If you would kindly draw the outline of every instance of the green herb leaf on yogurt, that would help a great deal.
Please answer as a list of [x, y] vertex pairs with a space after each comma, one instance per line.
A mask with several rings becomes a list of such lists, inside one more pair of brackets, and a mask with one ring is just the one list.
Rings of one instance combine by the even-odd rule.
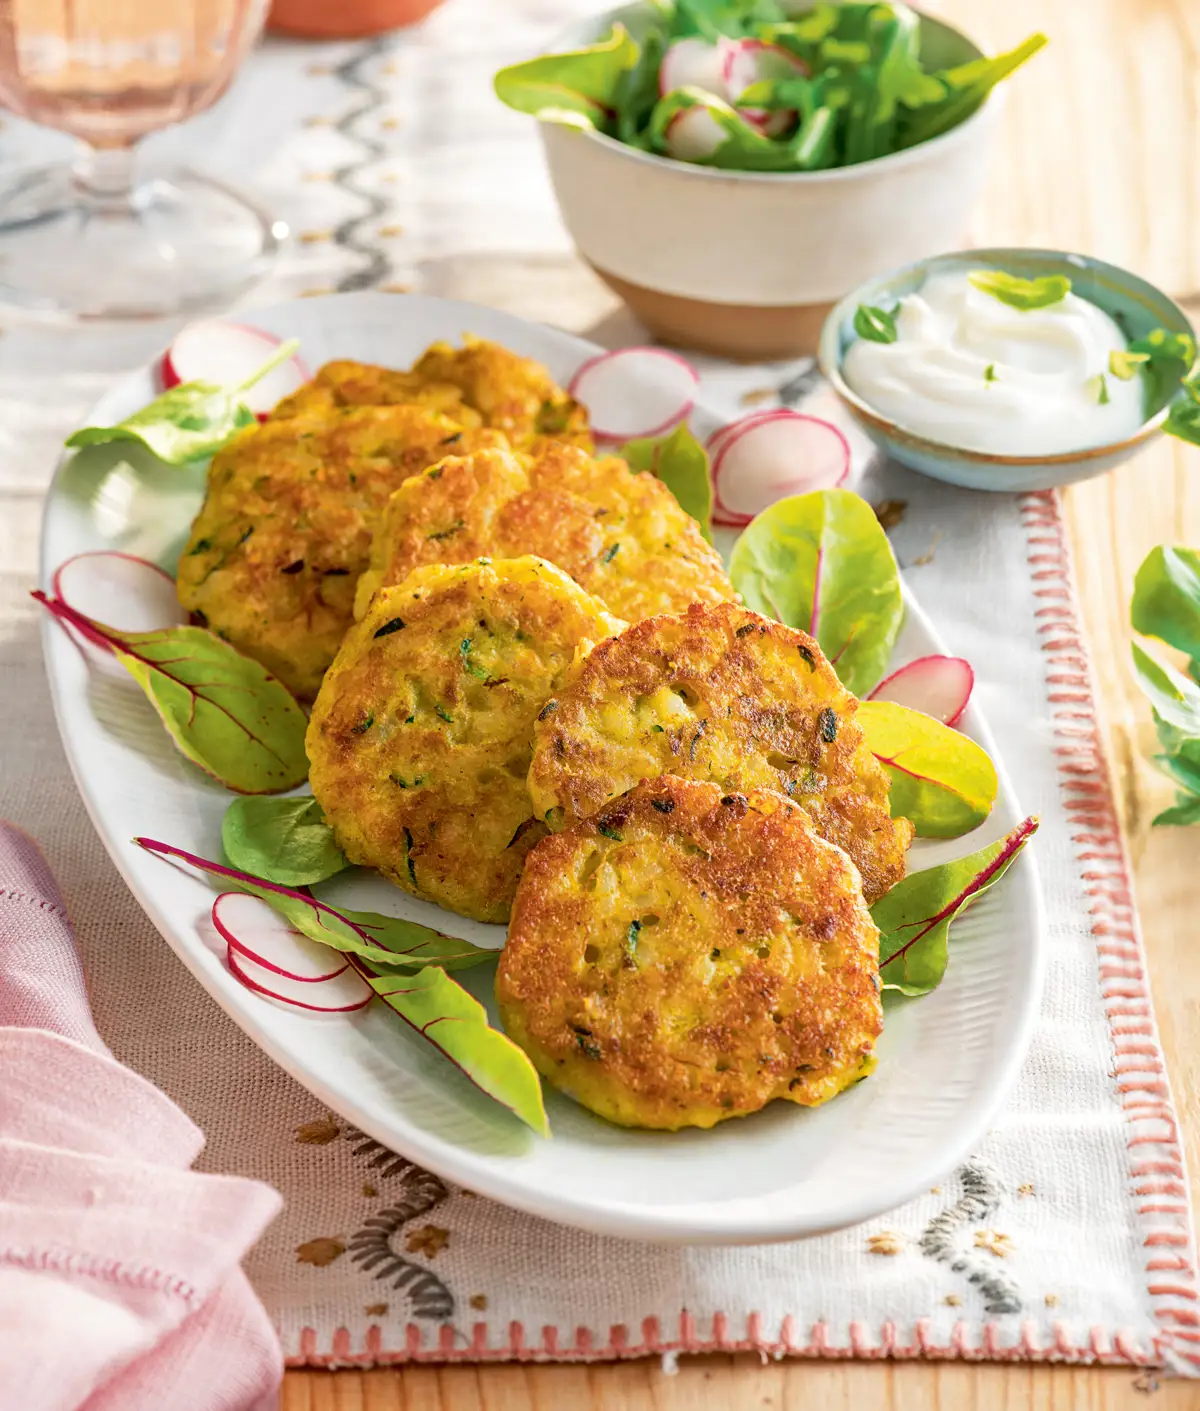
[[994, 363], [990, 363], [985, 367], [984, 374], [984, 379], [988, 384], [998, 381], [995, 365]]
[[1071, 290], [1071, 280], [1063, 275], [1049, 275], [1029, 280], [998, 269], [983, 269], [969, 272], [967, 277], [972, 286], [1020, 311], [1030, 311], [1051, 306], [1062, 301]]
[[1102, 372], [1090, 380], [1095, 389], [1095, 399], [1098, 405], [1108, 405], [1111, 400], [1106, 377]]
[[862, 338], [887, 345], [896, 342], [898, 337], [894, 314], [876, 306], [859, 305], [854, 315], [853, 326], [856, 333]]
[[1123, 350], [1114, 349], [1109, 353], [1108, 370], [1112, 375], [1122, 381], [1130, 381], [1136, 376], [1142, 366], [1150, 361], [1150, 355], [1146, 352], [1136, 352], [1129, 349]]

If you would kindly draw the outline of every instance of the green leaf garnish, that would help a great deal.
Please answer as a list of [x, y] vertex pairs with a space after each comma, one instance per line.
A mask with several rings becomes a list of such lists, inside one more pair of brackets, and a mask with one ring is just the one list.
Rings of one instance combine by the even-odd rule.
[[853, 326], [856, 333], [862, 338], [872, 341], [887, 344], [896, 342], [898, 337], [894, 315], [883, 309], [875, 306], [859, 305], [854, 315]]
[[847, 689], [859, 696], [870, 690], [883, 676], [904, 615], [898, 571], [889, 541], [869, 503], [850, 491], [834, 489], [785, 498], [759, 514], [741, 534], [730, 557], [730, 577], [749, 608], [814, 636]]
[[1062, 301], [1071, 290], [1071, 280], [1063, 275], [1049, 275], [1029, 280], [995, 269], [970, 271], [967, 277], [972, 286], [1018, 310], [1029, 311], [1051, 306]]
[[1111, 400], [1105, 375], [1102, 373], [1096, 376], [1093, 380], [1096, 389], [1095, 394], [1097, 405], [1105, 405], [1109, 404]]
[[495, 94], [508, 106], [544, 120], [607, 129], [612, 125], [623, 76], [637, 64], [641, 50], [623, 25], [617, 23], [604, 41], [575, 51], [545, 55], [501, 69], [494, 77]]
[[708, 453], [684, 421], [664, 437], [642, 438], [626, 443], [621, 453], [633, 471], [650, 471], [667, 486], [683, 509], [696, 520], [705, 539], [711, 543], [711, 526], [712, 493]]
[[310, 795], [297, 798], [245, 796], [232, 800], [222, 820], [222, 845], [226, 858], [236, 869], [290, 887], [308, 886], [322, 881], [351, 866], [336, 842], [319, 803]]
[[891, 816], [911, 819], [918, 837], [958, 837], [976, 827], [988, 817], [999, 789], [996, 771], [986, 752], [971, 739], [930, 716], [887, 701], [860, 701], [856, 717], [868, 746], [889, 774]]
[[870, 912], [880, 932], [880, 973], [884, 988], [910, 996], [926, 995], [940, 983], [947, 967], [949, 931], [952, 921], [1001, 878], [1039, 826], [1039, 820], [1031, 816], [1001, 840], [966, 857], [906, 877], [875, 903]]
[[998, 380], [994, 363], [989, 363], [986, 367], [984, 373], [984, 380], [988, 383], [993, 383]]
[[462, 968], [495, 958], [497, 951], [488, 951], [420, 925], [373, 913], [336, 909], [314, 897], [210, 861], [167, 844], [140, 837], [133, 841], [155, 855], [178, 859], [266, 902], [304, 935], [354, 958], [355, 967], [376, 993], [422, 1037], [442, 1052], [470, 1081], [544, 1136], [549, 1134], [540, 1081], [527, 1055], [502, 1033], [489, 1027], [483, 1007], [445, 972], [451, 968]]
[[1200, 659], [1200, 552], [1189, 548], [1162, 545], [1152, 549], [1136, 573], [1131, 609], [1132, 626], [1138, 633], [1159, 638], [1194, 659]]
[[305, 749], [306, 715], [291, 693], [257, 661], [245, 656], [208, 629], [183, 625], [148, 632], [124, 633], [87, 617], [60, 600], [39, 592], [32, 594], [55, 616], [94, 645], [112, 654], [140, 685], [179, 751], [232, 790], [248, 794], [279, 793], [295, 787], [307, 777], [308, 765]]
[[1110, 352], [1108, 363], [1109, 372], [1121, 381], [1129, 381], [1133, 379], [1141, 366], [1150, 361], [1150, 354], [1146, 352], [1135, 352], [1128, 349], [1122, 350], [1114, 350]]
[[242, 383], [230, 389], [199, 381], [179, 384], [114, 426], [81, 428], [65, 441], [67, 447], [82, 447], [126, 440], [139, 442], [165, 464], [180, 466], [209, 458], [223, 447], [239, 430], [256, 423], [256, 415], [241, 401], [241, 395], [294, 353], [299, 346], [298, 339], [281, 344], [269, 360]]

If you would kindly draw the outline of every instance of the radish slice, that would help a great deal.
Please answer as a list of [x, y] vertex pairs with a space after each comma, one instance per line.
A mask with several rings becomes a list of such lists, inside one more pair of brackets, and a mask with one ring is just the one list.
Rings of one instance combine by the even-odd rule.
[[732, 433], [757, 422], [772, 417], [783, 408], [776, 407], [758, 410], [720, 427], [710, 435], [706, 443], [706, 448], [711, 458], [715, 458], [722, 446]]
[[770, 110], [754, 108], [739, 109], [740, 115], [766, 137], [775, 138], [784, 135], [791, 127], [797, 119], [797, 111], [792, 109], [778, 109]]
[[[234, 388], [254, 375], [280, 345], [281, 340], [264, 331], [245, 325], [214, 321], [191, 324], [181, 330], [162, 359], [162, 381], [165, 390], [184, 382], [198, 380]], [[309, 380], [310, 373], [301, 360], [294, 356], [284, 361], [246, 391], [243, 400], [260, 417], [271, 411], [280, 399], [292, 393]]]
[[677, 41], [668, 48], [660, 66], [659, 79], [660, 96], [682, 87], [697, 87], [721, 98], [726, 98], [724, 78], [725, 59], [722, 47], [698, 38], [686, 38]]
[[889, 701], [928, 714], [948, 726], [956, 725], [968, 704], [974, 684], [973, 670], [967, 661], [961, 658], [941, 655], [929, 655], [909, 663], [887, 677], [870, 694], [868, 699]]
[[668, 153], [672, 158], [682, 161], [701, 161], [711, 157], [727, 138], [727, 134], [705, 106], [697, 104], [676, 113], [668, 123], [665, 133], [665, 141]]
[[714, 522], [739, 527], [782, 497], [838, 486], [849, 477], [851, 462], [850, 444], [835, 425], [808, 415], [783, 409], [742, 423], [724, 438], [713, 464]]
[[569, 386], [569, 394], [587, 407], [594, 434], [600, 439], [620, 441], [663, 434], [685, 419], [693, 407], [699, 375], [687, 361], [675, 353], [657, 347], [630, 347], [597, 355], [580, 366]]
[[69, 558], [56, 569], [51, 584], [53, 594], [68, 606], [121, 632], [150, 631], [185, 624], [188, 619], [177, 598], [175, 582], [165, 571], [147, 560], [117, 551], [90, 551]]
[[328, 1012], [341, 1012], [365, 1006], [374, 993], [348, 960], [290, 927], [287, 921], [262, 900], [247, 893], [223, 893], [213, 903], [212, 918], [216, 928], [227, 944], [229, 970], [251, 989], [297, 1007]]
[[752, 39], [727, 42], [722, 48], [724, 89], [729, 101], [736, 104], [741, 95], [754, 83], [808, 75], [808, 69], [802, 60], [779, 46]]

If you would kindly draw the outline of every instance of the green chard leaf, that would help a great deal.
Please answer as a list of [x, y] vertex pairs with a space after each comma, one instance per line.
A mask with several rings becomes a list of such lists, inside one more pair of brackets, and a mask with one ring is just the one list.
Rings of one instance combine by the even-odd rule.
[[892, 816], [912, 820], [917, 836], [951, 838], [971, 831], [988, 817], [998, 791], [998, 776], [986, 752], [970, 738], [925, 714], [889, 701], [860, 701], [855, 717], [873, 754], [885, 768], [891, 780], [890, 801]]
[[502, 1033], [489, 1027], [483, 1007], [445, 972], [451, 968], [462, 968], [495, 958], [496, 954], [414, 923], [370, 913], [334, 909], [310, 895], [257, 878], [161, 842], [139, 837], [133, 841], [152, 854], [181, 861], [219, 878], [265, 901], [305, 936], [355, 958], [355, 967], [379, 997], [424, 1038], [440, 1050], [470, 1081], [542, 1135], [549, 1135], [540, 1081], [527, 1055]]
[[1195, 659], [1200, 657], [1200, 552], [1188, 548], [1163, 545], [1153, 549], [1136, 572], [1131, 610], [1134, 631], [1158, 638]]
[[749, 608], [813, 635], [846, 687], [856, 695], [863, 695], [882, 679], [904, 615], [898, 570], [887, 536], [870, 505], [851, 491], [832, 489], [782, 499], [758, 515], [737, 539], [730, 560], [731, 580]]
[[712, 543], [711, 528], [712, 493], [708, 453], [691, 431], [685, 421], [667, 435], [655, 438], [641, 438], [627, 443], [622, 449], [622, 455], [634, 471], [649, 471], [664, 483], [685, 511], [696, 520], [706, 540]]
[[929, 102], [906, 113], [900, 128], [899, 148], [907, 148], [938, 136], [959, 125], [976, 111], [996, 85], [1023, 64], [1049, 42], [1044, 34], [1035, 33], [1009, 52], [992, 57], [984, 57], [932, 75], [946, 89], [946, 97], [937, 102]]
[[233, 791], [248, 794], [280, 793], [295, 787], [307, 777], [308, 765], [305, 749], [306, 715], [291, 693], [257, 661], [243, 655], [207, 628], [177, 626], [148, 632], [124, 633], [87, 617], [57, 599], [38, 591], [33, 594], [63, 625], [72, 628], [92, 644], [111, 653], [141, 686], [180, 752]]
[[665, 40], [658, 30], [650, 30], [643, 39], [640, 54], [635, 64], [620, 74], [614, 92], [613, 103], [616, 113], [616, 135], [620, 141], [633, 144], [649, 120], [652, 111], [659, 98], [659, 74], [665, 50]]
[[241, 395], [294, 353], [299, 345], [296, 339], [282, 344], [265, 364], [238, 386], [229, 389], [203, 382], [182, 383], [166, 391], [143, 408], [113, 426], [81, 428], [65, 441], [67, 447], [82, 447], [120, 441], [138, 441], [165, 464], [180, 466], [203, 460], [218, 452], [239, 430], [256, 423], [256, 415], [241, 401]]
[[1200, 794], [1196, 795], [1181, 795], [1175, 805], [1159, 813], [1152, 821], [1152, 826], [1186, 826], [1200, 823]]
[[310, 795], [294, 798], [243, 796], [232, 801], [227, 809], [222, 822], [222, 845], [228, 862], [249, 874], [291, 887], [311, 886], [351, 866], [338, 846], [319, 803]]
[[1200, 738], [1200, 685], [1170, 666], [1159, 662], [1134, 642], [1132, 648], [1135, 676], [1140, 687], [1153, 705], [1157, 718], [1179, 734], [1185, 741]]
[[622, 24], [616, 24], [607, 38], [594, 45], [576, 51], [545, 55], [501, 69], [494, 77], [495, 94], [510, 107], [544, 120], [593, 127], [606, 131], [612, 126], [624, 75], [638, 63], [640, 47]]
[[999, 880], [1039, 827], [1039, 819], [1030, 816], [999, 841], [968, 856], [906, 877], [871, 907], [871, 915], [880, 932], [880, 971], [884, 989], [915, 997], [927, 994], [941, 982], [947, 966], [950, 923]]
[[896, 342], [898, 337], [894, 315], [894, 310], [890, 312], [875, 306], [859, 305], [854, 315], [853, 326], [859, 337], [872, 341], [887, 344]]
[[967, 277], [972, 286], [1018, 310], [1029, 311], [1051, 306], [1062, 301], [1071, 290], [1071, 280], [1064, 275], [1050, 275], [1028, 280], [997, 269], [985, 269], [970, 272]]
[[540, 1079], [528, 1056], [505, 1034], [489, 1025], [483, 1005], [440, 969], [431, 967], [418, 971], [366, 977], [378, 996], [420, 1035], [441, 1050], [479, 1089], [506, 1107], [541, 1136], [550, 1136]]

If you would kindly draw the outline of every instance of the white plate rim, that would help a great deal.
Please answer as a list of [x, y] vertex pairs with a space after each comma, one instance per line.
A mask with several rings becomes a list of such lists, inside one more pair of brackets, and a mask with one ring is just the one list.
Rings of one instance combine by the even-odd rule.
[[[873, 1219], [923, 1192], [963, 1159], [983, 1136], [1014, 1085], [1027, 1052], [1040, 1008], [1046, 960], [1046, 913], [1034, 850], [1026, 849], [1021, 860], [1031, 937], [1029, 977], [1008, 1026], [1010, 1035], [1005, 1054], [971, 1112], [949, 1139], [931, 1148], [927, 1159], [912, 1166], [908, 1178], [816, 1220], [801, 1213], [787, 1220], [759, 1218], [740, 1210], [736, 1218], [713, 1219], [710, 1205], [669, 1207], [581, 1201], [560, 1190], [533, 1191], [485, 1157], [436, 1138], [411, 1122], [401, 1134], [385, 1128], [295, 1052], [275, 1042], [231, 1002], [230, 991], [214, 983], [200, 963], [200, 951], [183, 937], [184, 927], [164, 916], [138, 880], [131, 862], [139, 850], [122, 847], [104, 820], [103, 810], [66, 728], [65, 686], [55, 667], [54, 654], [62, 629], [48, 614], [41, 624], [42, 647], [55, 717], [69, 766], [90, 821], [130, 891], [168, 944], [203, 988], [270, 1058], [334, 1111], [380, 1141], [444, 1179], [529, 1214], [596, 1233], [663, 1243], [712, 1244], [757, 1244], [812, 1237]], [[436, 297], [368, 292], [324, 299], [410, 301], [441, 308], [455, 328], [468, 327], [477, 306]], [[972, 732], [995, 761], [1003, 797], [1016, 798], [988, 726], [975, 709]], [[507, 318], [570, 344], [582, 360], [605, 349], [575, 336], [506, 314]], [[89, 411], [85, 424], [139, 376], [153, 375], [157, 357], [116, 381]], [[46, 513], [40, 537], [40, 584], [48, 593], [54, 565], [50, 557], [51, 515]], [[934, 626], [905, 584], [906, 609], [940, 650], [946, 650]], [[251, 312], [253, 317], [276, 316], [308, 300], [290, 300]], [[45, 502], [49, 508], [70, 455], [64, 454], [59, 461]], [[698, 1208], [709, 1216], [702, 1224], [695, 1221]]]

